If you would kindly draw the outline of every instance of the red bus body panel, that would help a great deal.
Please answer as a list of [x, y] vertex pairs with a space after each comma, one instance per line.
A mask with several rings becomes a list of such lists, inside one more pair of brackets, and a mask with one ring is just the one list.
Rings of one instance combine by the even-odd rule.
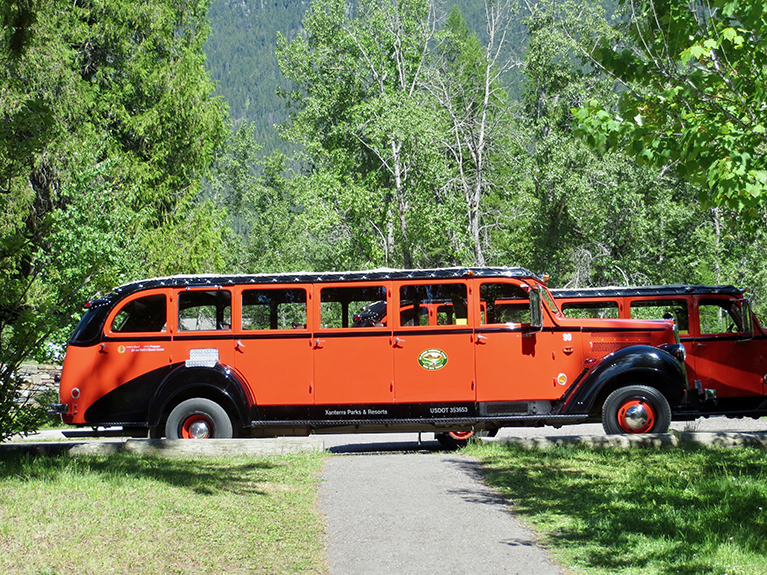
[[[572, 397], [599, 397], [600, 389], [586, 390], [592, 367], [612, 360], [612, 353], [630, 346], [660, 346], [674, 344], [672, 322], [611, 320], [572, 320], [544, 303], [542, 325], [533, 325], [535, 294], [548, 289], [536, 276], [519, 268], [445, 269], [441, 270], [376, 270], [368, 272], [161, 278], [123, 286], [106, 298], [95, 301], [70, 342], [61, 379], [61, 402], [65, 405], [64, 422], [79, 425], [161, 425], [171, 408], [186, 398], [203, 397], [221, 403], [243, 428], [303, 427], [309, 430], [349, 425], [361, 430], [453, 428], [457, 427], [556, 424], [582, 421], [598, 412], [598, 405], [577, 403]], [[679, 401], [687, 383], [674, 372], [673, 358], [660, 351], [668, 368], [669, 401]], [[607, 376], [598, 384], [608, 386]]]

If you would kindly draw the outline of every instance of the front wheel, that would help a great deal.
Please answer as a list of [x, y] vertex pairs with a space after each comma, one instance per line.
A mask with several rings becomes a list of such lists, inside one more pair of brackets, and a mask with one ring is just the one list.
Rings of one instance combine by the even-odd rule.
[[642, 385], [632, 385], [617, 389], [609, 395], [603, 406], [602, 413], [602, 422], [605, 433], [610, 434], [627, 434], [664, 433], [668, 431], [671, 419], [671, 411], [667, 400], [657, 389]]
[[182, 439], [233, 438], [233, 428], [232, 423], [226, 411], [218, 404], [210, 400], [202, 398], [194, 398], [183, 401], [172, 410], [166, 422], [165, 433], [167, 439]]

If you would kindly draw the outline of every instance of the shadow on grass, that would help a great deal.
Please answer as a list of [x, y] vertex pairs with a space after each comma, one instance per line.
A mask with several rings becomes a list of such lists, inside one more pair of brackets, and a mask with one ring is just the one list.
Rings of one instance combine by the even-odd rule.
[[99, 475], [108, 481], [117, 482], [135, 479], [146, 479], [163, 483], [171, 486], [188, 489], [197, 494], [212, 495], [224, 492], [245, 495], [267, 495], [269, 483], [276, 483], [274, 475], [281, 475], [280, 468], [287, 464], [276, 463], [271, 460], [261, 459], [245, 462], [243, 458], [225, 460], [219, 459], [173, 459], [124, 453], [106, 455], [73, 457], [68, 455], [40, 456], [29, 454], [6, 453], [0, 456], [0, 482], [8, 479], [25, 480], [43, 480], [54, 481], [71, 474], [86, 474]]
[[765, 451], [747, 448], [739, 449], [680, 448], [676, 449], [594, 450], [574, 448], [559, 448], [547, 450], [526, 450], [514, 445], [481, 454], [486, 482], [500, 489], [518, 516], [529, 519], [553, 546], [568, 550], [582, 565], [609, 570], [620, 570], [628, 567], [643, 568], [659, 573], [690, 575], [722, 572], [713, 556], [764, 556], [767, 552], [767, 477]]

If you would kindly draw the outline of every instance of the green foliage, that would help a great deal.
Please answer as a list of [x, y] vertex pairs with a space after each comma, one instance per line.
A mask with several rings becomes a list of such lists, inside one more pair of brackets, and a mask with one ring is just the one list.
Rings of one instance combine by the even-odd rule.
[[339, 235], [335, 227], [339, 222], [337, 217], [326, 222], [327, 211], [320, 197], [324, 190], [316, 180], [308, 186], [305, 178], [287, 178], [287, 158], [276, 152], [264, 159], [260, 156], [261, 148], [254, 140], [255, 124], [246, 124], [234, 128], [224, 152], [217, 160], [212, 181], [213, 201], [227, 208], [231, 233], [226, 240], [229, 250], [228, 267], [244, 272], [285, 271], [300, 269], [329, 269], [322, 266], [328, 258], [325, 254], [333, 252], [338, 256], [343, 248], [334, 240], [331, 234]]
[[527, 83], [518, 122], [513, 127], [512, 138], [520, 147], [511, 160], [517, 188], [499, 197], [501, 209], [515, 217], [492, 228], [490, 261], [519, 263], [537, 271], [550, 273], [552, 286], [641, 285], [671, 283], [730, 283], [747, 286], [761, 311], [764, 301], [762, 282], [766, 265], [761, 230], [745, 231], [742, 218], [723, 208], [707, 207], [699, 201], [699, 187], [679, 178], [675, 171], [637, 163], [633, 155], [618, 146], [594, 149], [573, 131], [574, 115], [589, 98], [600, 102], [607, 110], [616, 105], [620, 95], [613, 92], [613, 81], [596, 68], [579, 63], [579, 45], [575, 40], [585, 38], [587, 33], [606, 38], [612, 33], [599, 6], [578, 2], [539, 4], [525, 20], [530, 32], [525, 68]]
[[309, 197], [309, 205], [329, 208], [321, 219], [340, 233], [332, 241], [339, 261], [366, 263], [412, 267], [485, 263], [484, 202], [494, 194], [491, 179], [507, 158], [508, 97], [500, 81], [504, 68], [499, 62], [504, 24], [513, 16], [507, 4], [490, 8], [496, 25], [489, 37], [497, 44], [497, 52], [489, 53], [454, 9], [445, 28], [437, 32], [441, 18], [436, 4], [423, 0], [395, 3], [384, 0], [363, 2], [350, 11], [343, 0], [315, 1], [304, 22], [307, 34], [290, 41], [278, 36], [278, 62], [294, 88], [287, 94], [291, 119], [280, 127], [283, 136], [305, 147], [306, 187], [292, 177], [291, 183], [311, 195], [325, 189], [323, 198]]
[[623, 90], [617, 115], [602, 102], [590, 100], [575, 112], [581, 129], [595, 147], [623, 146], [645, 164], [661, 167], [673, 165], [682, 177], [705, 188], [709, 200], [715, 205], [733, 209], [753, 219], [763, 213], [767, 195], [767, 132], [764, 121], [765, 85], [767, 81], [767, 49], [763, 40], [767, 29], [767, 11], [763, 3], [747, 3], [730, 0], [718, 0], [713, 3], [645, 0], [640, 2], [626, 2], [626, 18], [616, 23], [614, 32], [601, 37], [588, 34], [580, 38], [584, 49], [596, 46], [587, 55], [621, 82]]
[[[441, 168], [441, 159], [434, 146], [444, 128], [436, 103], [425, 87], [426, 76], [430, 73], [430, 44], [433, 35], [431, 7], [428, 1], [416, 0], [394, 4], [387, 1], [362, 2], [358, 7], [356, 16], [350, 16], [342, 0], [315, 1], [303, 24], [308, 34], [290, 42], [278, 36], [278, 60], [283, 71], [295, 87], [289, 94], [291, 114], [290, 122], [281, 129], [284, 136], [305, 146], [311, 178], [319, 178], [319, 186], [335, 181], [352, 193], [346, 194], [334, 189], [324, 205], [342, 213], [349, 228], [381, 236], [379, 252], [383, 252], [386, 264], [411, 266], [429, 264], [436, 246], [428, 230], [441, 226], [442, 211], [429, 209], [437, 192], [432, 184]], [[357, 194], [362, 190], [369, 194], [365, 199]]]
[[[275, 55], [276, 39], [278, 32], [289, 41], [302, 34], [301, 22], [310, 4], [302, 0], [212, 0], [210, 8], [211, 32], [204, 47], [207, 58], [206, 66], [217, 85], [215, 92], [227, 102], [231, 117], [237, 122], [253, 123], [255, 137], [268, 153], [276, 150], [286, 154], [293, 153], [293, 147], [279, 137], [274, 125], [283, 123], [289, 118], [284, 102], [276, 93], [290, 89], [289, 81], [281, 74]], [[458, 5], [471, 28], [484, 42], [486, 13], [483, 0], [452, 0], [443, 6], [446, 14]], [[511, 53], [521, 42], [521, 27], [517, 23], [513, 29], [503, 31], [509, 37], [514, 35], [515, 39], [509, 46], [507, 53]], [[518, 69], [514, 68], [506, 72], [507, 86], [515, 90], [520, 82]], [[351, 11], [357, 2], [350, 2]]]
[[255, 137], [269, 152], [278, 149], [287, 153], [286, 143], [280, 139], [274, 126], [288, 118], [283, 101], [277, 94], [278, 88], [287, 89], [286, 79], [281, 75], [275, 55], [275, 46], [277, 31], [292, 39], [301, 32], [301, 20], [309, 4], [300, 0], [213, 0], [210, 7], [211, 33], [205, 44], [206, 66], [216, 84], [216, 93], [227, 101], [231, 117], [237, 122], [249, 122], [253, 124]]
[[[456, 7], [451, 12], [439, 37], [437, 73], [431, 91], [436, 94], [449, 122], [441, 147], [448, 158], [446, 192], [462, 198], [467, 224], [467, 234], [455, 229], [453, 240], [458, 246], [457, 253], [462, 261], [482, 266], [486, 264], [485, 252], [489, 249], [488, 235], [481, 233], [486, 221], [486, 201], [492, 194], [493, 182], [498, 176], [499, 167], [507, 162], [514, 147], [509, 141], [512, 122], [508, 95], [501, 80], [510, 63], [503, 60], [505, 34], [500, 34], [510, 23], [514, 14], [507, 3], [491, 4], [487, 6], [488, 47], [483, 47], [476, 34], [472, 33]], [[456, 202], [456, 208], [460, 209], [460, 202]]]
[[[5, 216], [0, 227], [0, 268], [7, 282], [0, 298], [0, 358], [4, 416], [0, 437], [32, 429], [32, 420], [13, 402], [16, 366], [26, 358], [42, 353], [46, 339], [60, 340], [72, 327], [73, 316], [87, 284], [89, 295], [131, 278], [167, 271], [209, 271], [221, 263], [219, 242], [204, 240], [214, 233], [219, 220], [197, 201], [200, 183], [224, 134], [223, 105], [210, 97], [213, 87], [203, 67], [202, 43], [206, 35], [205, 0], [155, 0], [138, 4], [124, 0], [95, 0], [75, 3], [59, 1], [5, 4], [0, 16], [21, 26], [1, 37], [0, 54], [3, 95], [0, 99], [0, 202]], [[196, 228], [195, 243], [171, 242], [191, 226]]]
[[[235, 199], [230, 208], [236, 228], [243, 237], [234, 266], [248, 270], [361, 268], [383, 265], [519, 264], [552, 274], [554, 285], [586, 285], [694, 282], [746, 284], [759, 302], [762, 298], [759, 280], [765, 269], [760, 233], [739, 230], [740, 218], [722, 208], [708, 208], [700, 202], [698, 188], [664, 167], [639, 165], [629, 153], [616, 147], [594, 150], [573, 131], [574, 113], [592, 99], [609, 109], [621, 98], [601, 69], [579, 63], [579, 38], [621, 40], [599, 6], [576, 1], [533, 5], [523, 19], [503, 3], [488, 4], [486, 32], [475, 34], [456, 9], [432, 32], [431, 25], [444, 20], [434, 5], [416, 2], [397, 6], [384, 1], [349, 6], [339, 0], [314, 2], [304, 21], [306, 33], [292, 39], [279, 35], [277, 57], [292, 88], [286, 92], [290, 120], [279, 127], [283, 136], [305, 149], [291, 160], [278, 153], [267, 161], [256, 156], [257, 127], [239, 134], [228, 176]], [[509, 61], [497, 56], [503, 34], [515, 31], [522, 21], [527, 29], [524, 90], [502, 84]], [[524, 96], [519, 104], [508, 100], [509, 91]]]

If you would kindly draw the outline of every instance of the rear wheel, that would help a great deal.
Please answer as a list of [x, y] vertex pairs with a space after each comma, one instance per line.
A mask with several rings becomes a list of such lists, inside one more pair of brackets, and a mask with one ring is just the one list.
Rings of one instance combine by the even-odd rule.
[[609, 395], [603, 406], [602, 413], [603, 428], [607, 434], [627, 434], [664, 433], [668, 431], [671, 419], [671, 411], [667, 400], [657, 389], [642, 385], [631, 385], [616, 390]]
[[484, 437], [493, 437], [497, 434], [497, 430], [468, 431], [457, 431], [442, 433], [436, 433], [435, 437], [444, 448], [447, 449], [454, 450], [466, 446], [473, 438]]
[[165, 433], [167, 439], [189, 439], [230, 438], [234, 435], [232, 423], [226, 411], [218, 404], [210, 400], [202, 398], [194, 398], [182, 402], [172, 410], [166, 422]]

